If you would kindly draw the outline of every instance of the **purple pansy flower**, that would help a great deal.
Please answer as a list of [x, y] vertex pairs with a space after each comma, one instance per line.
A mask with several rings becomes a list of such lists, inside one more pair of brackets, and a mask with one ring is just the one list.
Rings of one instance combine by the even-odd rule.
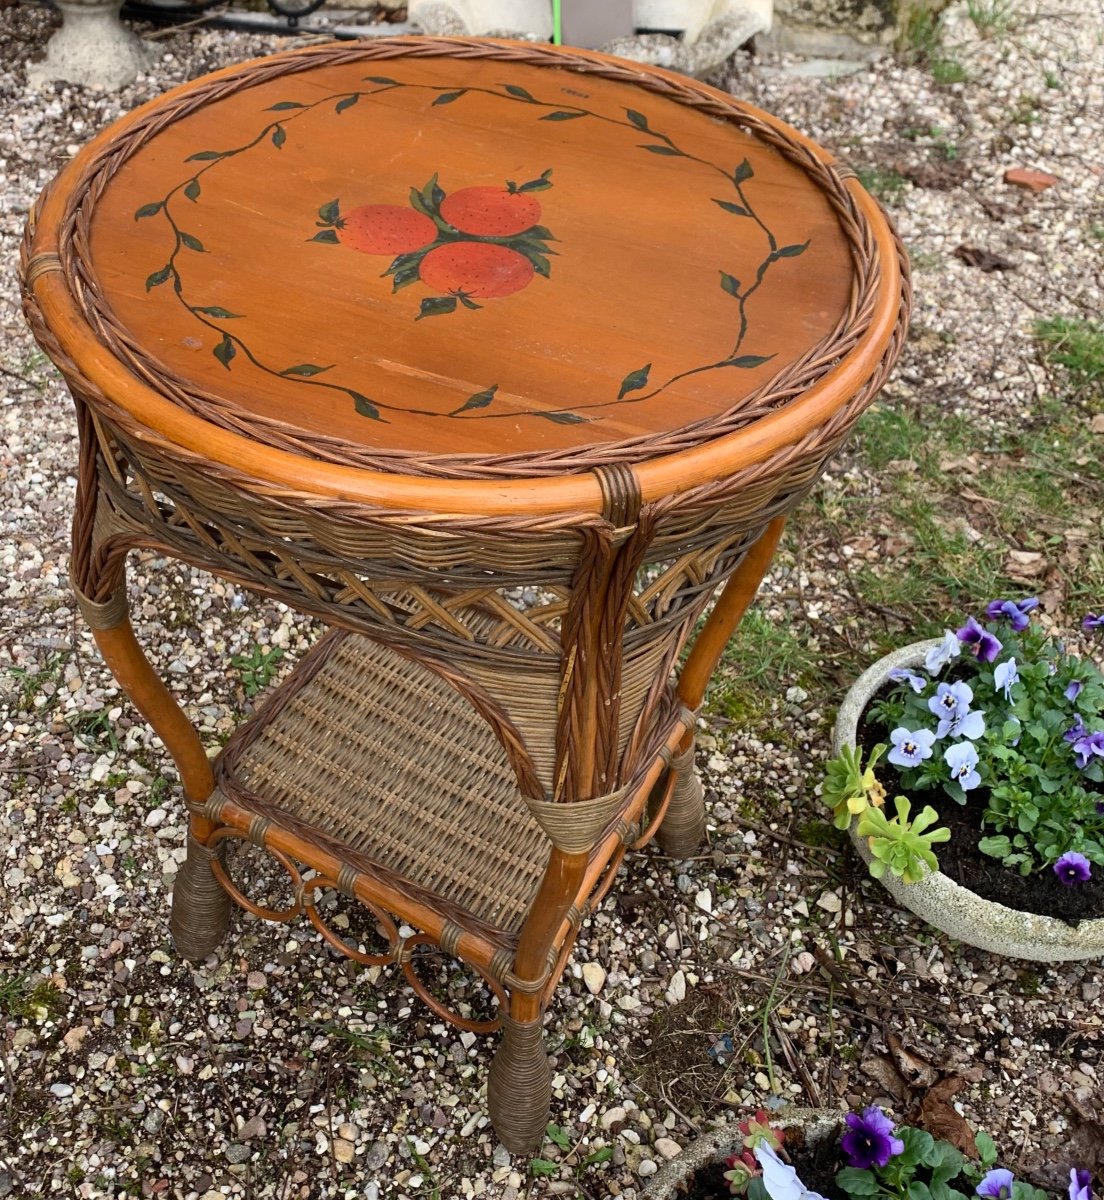
[[906, 768], [916, 766], [923, 760], [932, 757], [932, 746], [937, 737], [932, 731], [921, 729], [912, 732], [901, 726], [891, 732], [892, 748], [887, 757], [888, 761], [894, 765]]
[[943, 642], [927, 651], [924, 662], [925, 669], [932, 675], [936, 674], [954, 658], [960, 654], [961, 646], [957, 637], [950, 631], [946, 629]]
[[1083, 770], [1087, 768], [1094, 756], [1104, 758], [1104, 730], [1085, 735], [1072, 742], [1072, 748], [1077, 758], [1076, 765]]
[[1002, 648], [1002, 643], [992, 634], [979, 625], [974, 618], [969, 617], [965, 626], [956, 631], [956, 635], [959, 641], [973, 652], [979, 660], [989, 663], [994, 661]]
[[1014, 1179], [1013, 1173], [1006, 1169], [998, 1168], [989, 1171], [978, 1184], [976, 1190], [977, 1195], [991, 1198], [991, 1200], [1010, 1200]]
[[987, 616], [994, 620], [1004, 618], [1010, 622], [1014, 631], [1020, 632], [1027, 627], [1029, 623], [1028, 613], [1038, 606], [1039, 602], [1037, 598], [1028, 598], [1021, 601], [1003, 600], [994, 600], [987, 606]]
[[1003, 690], [1006, 700], [1010, 703], [1012, 702], [1011, 689], [1013, 685], [1019, 682], [1019, 675], [1016, 661], [1014, 657], [998, 665], [994, 670], [994, 683], [997, 688]]
[[1071, 743], [1075, 743], [1087, 734], [1084, 727], [1082, 717], [1077, 715], [1073, 726], [1063, 734], [1064, 740]]
[[1086, 614], [1082, 622], [1082, 628], [1086, 633], [1096, 629], [1104, 630], [1104, 612], [1098, 615], [1091, 613]]
[[1083, 682], [1079, 680], [1072, 680], [1065, 690], [1064, 694], [1066, 699], [1073, 703], [1076, 700], [1083, 688]]
[[1091, 875], [1091, 865], [1086, 857], [1077, 852], [1069, 851], [1060, 857], [1053, 865], [1053, 870], [1062, 884], [1069, 886], [1090, 881]]
[[909, 670], [902, 668], [894, 668], [888, 673], [888, 677], [895, 682], [902, 683], [908, 683], [914, 692], [918, 694], [922, 692], [927, 685], [927, 681], [921, 676]]
[[885, 1166], [889, 1159], [904, 1151], [904, 1144], [902, 1140], [893, 1136], [895, 1126], [878, 1106], [869, 1106], [860, 1114], [848, 1113], [845, 1118], [848, 1129], [841, 1139], [841, 1147], [851, 1167], [861, 1170]]
[[943, 758], [950, 769], [951, 777], [965, 792], [979, 786], [981, 782], [980, 775], [975, 769], [978, 763], [978, 754], [971, 742], [963, 742], [947, 748], [944, 752]]
[[1092, 1193], [1091, 1189], [1092, 1181], [1091, 1173], [1088, 1169], [1070, 1168], [1069, 1200], [1092, 1200]]

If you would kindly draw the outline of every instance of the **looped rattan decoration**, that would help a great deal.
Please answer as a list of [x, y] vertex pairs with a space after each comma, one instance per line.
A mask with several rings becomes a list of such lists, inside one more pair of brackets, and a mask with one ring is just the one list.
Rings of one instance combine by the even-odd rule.
[[338, 882], [320, 874], [305, 882], [303, 893], [303, 909], [311, 922], [325, 940], [334, 950], [364, 966], [381, 966], [397, 961], [397, 949], [401, 940], [398, 929], [392, 917], [380, 907], [365, 900], [358, 900], [358, 904], [369, 911], [375, 919], [379, 928], [378, 935], [387, 945], [387, 951], [374, 954], [363, 951], [352, 945], [332, 929], [319, 910], [316, 892], [326, 890], [343, 891]]
[[[549, 476], [674, 453], [739, 430], [803, 393], [855, 346], [867, 330], [882, 279], [873, 233], [833, 164], [735, 100], [703, 92], [692, 84], [558, 49], [554, 53], [540, 48], [472, 40], [439, 38], [418, 41], [384, 40], [363, 45], [308, 48], [249, 64], [231, 75], [214, 78], [152, 109], [89, 163], [82, 186], [74, 188], [61, 229], [60, 258], [68, 287], [100, 341], [141, 379], [186, 410], [217, 425], [280, 448], [325, 461], [405, 474], [460, 478]], [[394, 58], [483, 59], [537, 67], [553, 65], [591, 76], [623, 82], [745, 130], [809, 176], [833, 210], [851, 254], [853, 269], [849, 303], [830, 334], [729, 410], [670, 431], [587, 447], [496, 455], [446, 454], [371, 449], [342, 439], [307, 432], [280, 420], [241, 410], [227, 398], [188, 383], [151, 358], [146, 348], [120, 324], [104, 297], [88, 252], [91, 219], [102, 194], [116, 172], [165, 127], [202, 107], [255, 85], [323, 66], [381, 61]]]
[[495, 978], [470, 962], [465, 964], [476, 973], [498, 1001], [499, 1009], [495, 1016], [483, 1019], [466, 1017], [455, 1011], [433, 994], [418, 974], [414, 964], [418, 946], [425, 946], [444, 951], [439, 942], [423, 934], [404, 939], [397, 954], [397, 960], [409, 985], [423, 1002], [437, 1015], [462, 1030], [479, 1034], [490, 1034], [501, 1027], [501, 1012], [508, 1011], [509, 1005], [505, 990]]
[[255, 835], [243, 833], [235, 828], [225, 826], [215, 830], [208, 839], [207, 848], [215, 848], [225, 841], [247, 841], [266, 851], [287, 873], [293, 886], [293, 901], [286, 909], [273, 909], [255, 902], [243, 893], [237, 886], [220, 858], [212, 859], [211, 871], [222, 887], [238, 905], [258, 918], [275, 923], [288, 923], [304, 912], [303, 893], [304, 882], [300, 871], [286, 854], [265, 843], [263, 829]]

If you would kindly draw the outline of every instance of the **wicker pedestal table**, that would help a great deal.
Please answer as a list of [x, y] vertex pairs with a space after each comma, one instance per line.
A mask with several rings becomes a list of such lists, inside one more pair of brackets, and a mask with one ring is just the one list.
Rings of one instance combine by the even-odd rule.
[[[27, 317], [76, 399], [81, 454], [71, 570], [81, 609], [119, 683], [161, 736], [179, 768], [191, 814], [188, 857], [175, 886], [171, 927], [180, 953], [202, 959], [224, 938], [231, 898], [274, 920], [306, 914], [332, 946], [363, 963], [395, 963], [435, 1010], [463, 1028], [502, 1032], [489, 1080], [489, 1108], [500, 1138], [515, 1152], [537, 1145], [547, 1120], [550, 1079], [541, 1026], [580, 924], [609, 888], [624, 851], [656, 837], [668, 855], [692, 854], [705, 831], [702, 792], [693, 772], [693, 719], [718, 656], [766, 571], [786, 513], [801, 500], [880, 386], [900, 349], [909, 301], [902, 251], [877, 205], [827, 154], [777, 120], [694, 81], [583, 52], [495, 42], [399, 39], [309, 48], [232, 68], [182, 87], [119, 121], [72, 160], [36, 206], [22, 261]], [[128, 618], [124, 559], [134, 547], [153, 548], [323, 619], [332, 630], [211, 766], [195, 731], [139, 649]], [[425, 947], [465, 960], [499, 999], [486, 1019], [453, 1011], [420, 980]], [[273, 854], [294, 881], [294, 903], [277, 913], [250, 901], [225, 848], [244, 838]], [[320, 898], [333, 888], [368, 907], [385, 939], [379, 948], [340, 935], [324, 920]], [[724, 587], [676, 679], [678, 657], [718, 588]]]

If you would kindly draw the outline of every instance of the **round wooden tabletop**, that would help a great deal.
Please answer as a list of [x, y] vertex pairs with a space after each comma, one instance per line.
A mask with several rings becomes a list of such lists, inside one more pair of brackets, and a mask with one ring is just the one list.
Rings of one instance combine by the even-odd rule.
[[374, 473], [460, 479], [561, 478], [613, 460], [638, 466], [697, 451], [699, 477], [726, 470], [725, 443], [738, 455], [758, 424], [812, 426], [875, 372], [901, 312], [901, 280], [895, 245], [877, 206], [816, 147], [774, 119], [694, 81], [583, 52], [507, 43], [395, 39], [293, 52], [231, 69], [176, 90], [109, 129], [62, 174], [42, 212], [31, 255], [57, 253], [64, 271], [52, 277], [55, 337], [84, 371], [111, 364], [110, 398], [158, 433], [224, 449], [239, 440], [258, 461], [280, 457]]

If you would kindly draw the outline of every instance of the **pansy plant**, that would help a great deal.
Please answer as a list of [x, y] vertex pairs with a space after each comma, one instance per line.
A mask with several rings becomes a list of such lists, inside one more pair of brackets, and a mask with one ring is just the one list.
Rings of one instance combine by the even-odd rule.
[[[1032, 620], [1038, 600], [994, 599], [980, 620], [972, 615], [926, 654], [922, 669], [891, 672], [892, 690], [869, 708], [869, 723], [890, 747], [885, 760], [899, 772], [901, 788], [915, 798], [935, 789], [962, 804], [970, 793], [985, 801], [979, 849], [1024, 874], [1051, 868], [1058, 882], [1072, 887], [1104, 869], [1104, 675], [1093, 662], [1072, 656]], [[1104, 637], [1104, 615], [1089, 614], [1081, 624], [1085, 633]], [[902, 854], [899, 835], [893, 858]]]

